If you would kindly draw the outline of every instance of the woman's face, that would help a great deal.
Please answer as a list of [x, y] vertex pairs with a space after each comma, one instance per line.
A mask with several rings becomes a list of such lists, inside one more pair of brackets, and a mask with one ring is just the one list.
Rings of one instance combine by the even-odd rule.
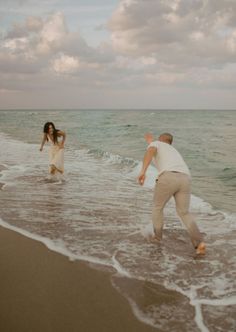
[[53, 134], [53, 126], [51, 125], [49, 125], [48, 129], [48, 133], [51, 134]]

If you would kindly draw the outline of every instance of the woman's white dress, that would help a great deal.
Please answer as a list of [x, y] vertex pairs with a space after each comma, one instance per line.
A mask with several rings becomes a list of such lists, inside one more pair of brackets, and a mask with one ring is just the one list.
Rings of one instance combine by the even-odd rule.
[[60, 143], [54, 143], [48, 135], [48, 138], [51, 144], [51, 146], [49, 150], [49, 165], [50, 167], [54, 166], [58, 172], [63, 173], [64, 173], [64, 148], [60, 148]]

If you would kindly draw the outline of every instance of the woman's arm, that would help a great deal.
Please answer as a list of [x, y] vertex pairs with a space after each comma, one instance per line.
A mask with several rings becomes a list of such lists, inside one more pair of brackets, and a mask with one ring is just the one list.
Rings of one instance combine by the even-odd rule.
[[45, 132], [43, 135], [43, 136], [40, 148], [40, 151], [44, 150], [43, 149], [43, 147], [47, 139], [47, 136]]
[[62, 131], [58, 131], [58, 136], [61, 137], [62, 135], [62, 140], [60, 144], [60, 148], [64, 148], [64, 144], [66, 139], [66, 133]]

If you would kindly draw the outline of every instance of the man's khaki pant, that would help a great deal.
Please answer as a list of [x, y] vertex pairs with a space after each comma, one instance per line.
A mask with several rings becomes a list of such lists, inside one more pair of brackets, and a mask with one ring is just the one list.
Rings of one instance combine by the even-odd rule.
[[163, 210], [166, 204], [173, 195], [175, 200], [176, 205], [176, 209], [177, 213], [186, 227], [191, 239], [193, 245], [195, 249], [202, 240], [202, 236], [194, 220], [193, 215], [189, 213], [189, 209], [191, 193], [191, 181], [190, 177], [186, 174], [177, 172], [163, 172], [158, 179], [155, 187], [153, 208], [152, 217], [153, 224], [156, 237], [160, 240], [162, 237], [163, 223]]

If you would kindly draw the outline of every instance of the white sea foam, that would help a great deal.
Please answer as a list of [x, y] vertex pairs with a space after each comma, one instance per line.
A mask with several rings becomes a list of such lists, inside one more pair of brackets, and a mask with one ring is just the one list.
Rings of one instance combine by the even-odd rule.
[[[205, 213], [214, 213], [214, 209], [213, 208], [210, 204], [199, 197], [192, 195], [191, 198], [191, 209], [198, 212]], [[147, 169], [145, 182], [144, 184], [144, 188], [146, 188], [153, 189], [155, 185], [158, 174], [157, 170], [154, 166], [150, 165], [148, 169]], [[130, 172], [130, 176], [133, 178], [137, 178], [141, 170], [142, 166], [142, 162], [138, 162], [140, 163]]]
[[[146, 188], [153, 189], [155, 185], [155, 183], [157, 176], [158, 175], [157, 170], [154, 166], [150, 165], [148, 169], [147, 168], [146, 177], [143, 187]], [[133, 169], [129, 174], [131, 178], [137, 179], [139, 174], [141, 171], [142, 166], [142, 162], [139, 162], [137, 166], [133, 168]]]
[[236, 296], [222, 297], [224, 298], [218, 299], [209, 299], [199, 298], [198, 295], [197, 291], [202, 288], [204, 287], [204, 285], [198, 286], [197, 287], [192, 285], [191, 284], [188, 291], [184, 290], [175, 284], [167, 282], [164, 282], [165, 286], [167, 289], [176, 291], [185, 296], [189, 298], [190, 302], [190, 304], [194, 307], [195, 311], [195, 320], [196, 324], [201, 332], [209, 332], [209, 330], [205, 324], [204, 325], [204, 320], [202, 310], [202, 305], [217, 306], [227, 306], [236, 305]]
[[131, 276], [120, 264], [116, 258], [116, 252], [112, 257], [113, 266], [120, 275], [123, 276], [130, 278]]
[[204, 323], [201, 307], [201, 306], [198, 300], [196, 300], [197, 294], [196, 289], [195, 287], [191, 287], [190, 290], [190, 304], [192, 304], [195, 308], [195, 321], [201, 332], [209, 332], [209, 330]]
[[112, 266], [109, 261], [103, 260], [89, 256], [85, 255], [80, 255], [74, 254], [69, 250], [66, 247], [65, 243], [60, 239], [50, 240], [52, 239], [35, 234], [21, 228], [13, 226], [10, 224], [0, 219], [0, 226], [1, 226], [9, 230], [13, 231], [26, 237], [30, 239], [34, 240], [43, 244], [50, 250], [54, 252], [58, 253], [64, 256], [68, 257], [69, 260], [74, 261], [78, 260], [99, 265], [110, 267], [112, 267]]
[[214, 212], [213, 207], [207, 202], [206, 202], [201, 198], [194, 195], [192, 195], [191, 198], [191, 207], [193, 210], [194, 211], [201, 213], [206, 213], [210, 214]]
[[72, 260], [76, 259], [76, 257], [67, 250], [61, 240], [53, 241], [45, 237], [39, 236], [41, 235], [34, 234], [28, 231], [18, 227], [12, 225], [0, 219], [0, 225], [5, 228], [15, 232], [33, 240], [43, 243], [49, 250], [54, 251], [68, 257]]
[[141, 234], [147, 239], [148, 239], [152, 236], [154, 236], [154, 233], [153, 226], [151, 223], [147, 225], [141, 229]]
[[209, 332], [209, 330], [204, 323], [203, 314], [202, 315], [201, 305], [218, 306], [229, 306], [236, 305], [236, 296], [231, 296], [226, 298], [216, 299], [199, 299], [197, 295], [197, 287], [192, 286], [190, 289], [191, 289], [190, 294], [190, 304], [192, 304], [195, 308], [195, 320], [197, 325], [202, 332]]

